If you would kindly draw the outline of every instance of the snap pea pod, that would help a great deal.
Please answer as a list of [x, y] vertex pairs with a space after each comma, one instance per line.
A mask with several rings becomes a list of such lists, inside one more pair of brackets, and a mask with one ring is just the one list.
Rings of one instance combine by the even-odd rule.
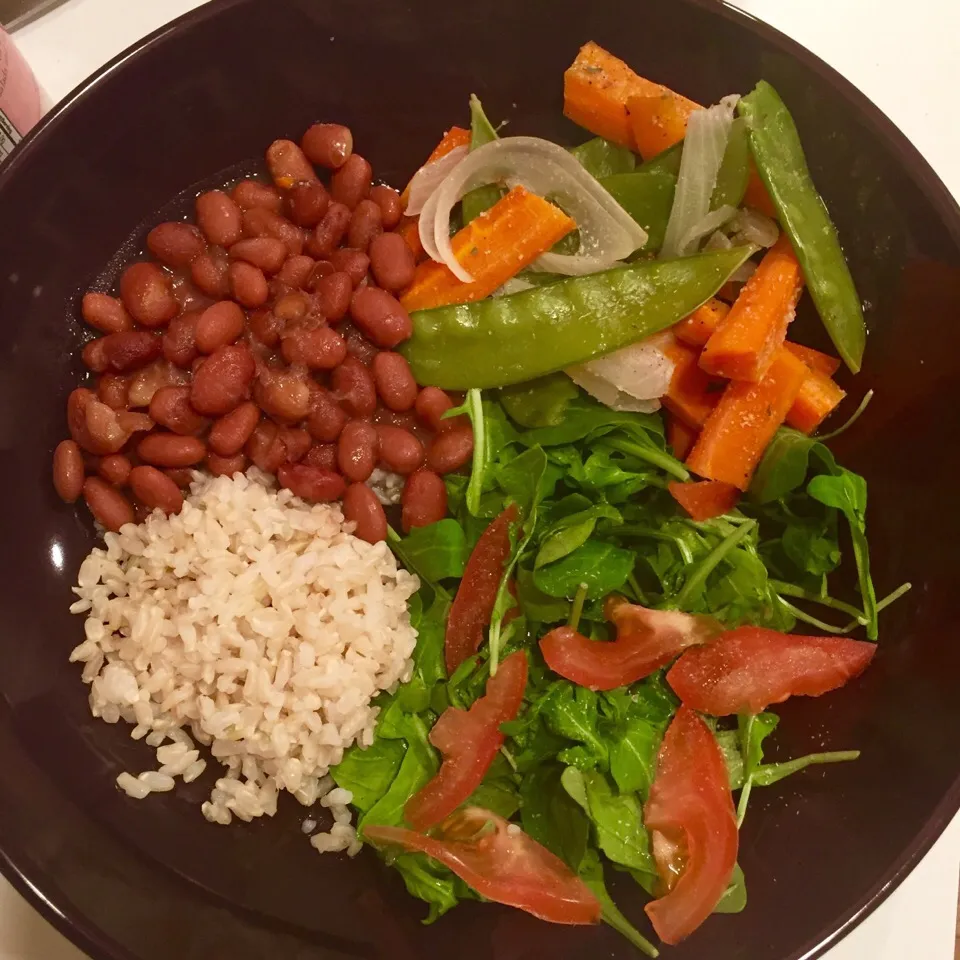
[[750, 145], [745, 121], [741, 116], [732, 121], [724, 156], [718, 171], [717, 179], [710, 206], [711, 210], [716, 210], [725, 205], [740, 207], [746, 192], [750, 176]]
[[570, 148], [570, 152], [590, 175], [598, 179], [618, 174], [633, 172], [636, 166], [636, 156], [631, 150], [600, 137], [596, 137], [576, 147]]
[[[461, 203], [462, 221], [464, 226], [496, 204], [502, 195], [501, 189], [494, 184], [479, 187], [464, 196]], [[481, 102], [476, 95], [471, 95], [470, 101], [471, 123], [471, 136], [470, 151], [499, 138], [498, 134], [486, 115]]]
[[739, 101], [738, 110], [746, 122], [754, 160], [803, 269], [805, 280], [824, 325], [838, 352], [853, 373], [860, 371], [866, 338], [866, 329], [860, 300], [844, 257], [836, 230], [811, 178], [795, 124], [789, 111], [774, 88], [762, 80], [753, 91]]
[[572, 277], [518, 294], [413, 312], [413, 337], [400, 347], [419, 383], [455, 390], [501, 387], [529, 380], [619, 349], [670, 327], [714, 295], [756, 248], [746, 246], [667, 261], [643, 261], [591, 275]]

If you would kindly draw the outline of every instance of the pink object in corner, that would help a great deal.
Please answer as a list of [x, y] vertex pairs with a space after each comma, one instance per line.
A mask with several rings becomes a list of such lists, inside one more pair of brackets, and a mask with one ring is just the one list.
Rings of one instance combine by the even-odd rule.
[[22, 137], [39, 121], [41, 114], [40, 98], [38, 84], [29, 66], [14, 44], [10, 36], [0, 27], [0, 161], [5, 159]]

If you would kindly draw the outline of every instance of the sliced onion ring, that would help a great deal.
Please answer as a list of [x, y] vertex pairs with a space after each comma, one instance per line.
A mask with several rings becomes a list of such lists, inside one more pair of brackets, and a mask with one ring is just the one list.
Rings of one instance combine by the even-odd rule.
[[522, 185], [535, 194], [556, 200], [576, 222], [580, 233], [580, 250], [574, 255], [545, 254], [536, 261], [537, 268], [567, 275], [586, 274], [609, 268], [646, 243], [647, 234], [567, 150], [549, 141], [532, 137], [509, 137], [493, 141], [474, 150], [452, 170], [421, 210], [419, 232], [425, 251], [434, 259], [446, 264], [460, 281], [471, 282], [474, 278], [454, 257], [449, 232], [450, 215], [454, 206], [464, 195], [477, 187], [492, 183]]
[[436, 160], [425, 164], [415, 173], [408, 185], [408, 201], [404, 212], [409, 216], [416, 216], [420, 214], [425, 203], [449, 173], [465, 158], [469, 150], [465, 144], [453, 149], [448, 153]]

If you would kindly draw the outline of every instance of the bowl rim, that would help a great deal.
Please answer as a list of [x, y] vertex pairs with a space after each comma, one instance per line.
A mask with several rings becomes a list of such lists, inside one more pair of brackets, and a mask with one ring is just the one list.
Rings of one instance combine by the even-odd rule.
[[[851, 106], [858, 118], [882, 140], [927, 199], [937, 206], [940, 222], [960, 249], [960, 204], [916, 146], [868, 96], [816, 54], [775, 27], [726, 0], [680, 0], [687, 5], [734, 23], [802, 64], [804, 68], [824, 79]], [[922, 860], [960, 809], [960, 768], [953, 782], [924, 824], [893, 864], [892, 870], [882, 876], [856, 901], [840, 910], [831, 922], [823, 926], [809, 941], [783, 960], [815, 960], [835, 946], [885, 901]], [[34, 882], [31, 857], [7, 834], [0, 845], [0, 874], [55, 929], [94, 960], [142, 960], [92, 922], [78, 909], [62, 901], [46, 875]], [[209, 0], [137, 40], [77, 85], [47, 112], [0, 167], [0, 193], [14, 174], [31, 159], [35, 142], [47, 140], [58, 127], [63, 117], [118, 69], [177, 35], [232, 8], [247, 5], [255, 0]]]

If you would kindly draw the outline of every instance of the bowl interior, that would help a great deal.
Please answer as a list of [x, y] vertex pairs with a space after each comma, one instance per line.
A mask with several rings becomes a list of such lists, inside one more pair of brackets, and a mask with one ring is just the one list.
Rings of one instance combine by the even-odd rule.
[[[813, 173], [837, 223], [867, 310], [871, 330], [864, 374], [846, 384], [854, 402], [870, 387], [877, 395], [857, 427], [835, 444], [839, 458], [871, 483], [870, 530], [879, 593], [911, 579], [915, 589], [883, 619], [881, 652], [863, 681], [825, 700], [786, 704], [776, 749], [788, 756], [818, 748], [861, 748], [860, 762], [801, 775], [755, 797], [741, 841], [751, 904], [740, 917], [720, 917], [671, 956], [723, 960], [807, 957], [878, 898], [924, 852], [957, 804], [957, 763], [948, 745], [960, 738], [960, 701], [954, 689], [960, 655], [950, 614], [960, 520], [952, 494], [960, 413], [955, 397], [960, 369], [960, 224], [955, 206], [927, 166], [867, 101], [809, 54], [714, 3], [643, 0], [586, 5], [567, 0], [498, 0], [453, 8], [437, 0], [344, 4], [316, 0], [231, 0], [205, 7], [112, 69], [47, 123], [0, 173], [0, 437], [5, 619], [0, 634], [0, 845], [5, 869], [95, 958], [293, 958], [454, 956], [464, 958], [636, 956], [613, 931], [556, 928], [500, 907], [467, 903], [433, 927], [419, 924], [423, 910], [371, 853], [353, 860], [316, 854], [298, 829], [307, 812], [287, 796], [276, 819], [223, 829], [207, 824], [198, 811], [214, 776], [136, 804], [113, 786], [118, 771], [149, 769], [153, 751], [89, 715], [85, 689], [66, 657], [81, 635], [81, 622], [67, 613], [77, 568], [95, 540], [86, 512], [59, 504], [49, 482], [49, 454], [65, 433], [64, 401], [80, 379], [78, 297], [98, 277], [108, 282], [170, 200], [261, 152], [277, 136], [297, 137], [316, 118], [346, 122], [380, 178], [400, 187], [449, 125], [466, 122], [467, 97], [476, 91], [494, 120], [509, 120], [509, 130], [575, 143], [588, 137], [561, 116], [561, 75], [581, 43], [593, 38], [648, 75], [704, 103], [750, 89], [761, 76], [777, 86], [797, 120]], [[642, 923], [641, 893], [628, 881], [613, 884], [625, 913]]]

